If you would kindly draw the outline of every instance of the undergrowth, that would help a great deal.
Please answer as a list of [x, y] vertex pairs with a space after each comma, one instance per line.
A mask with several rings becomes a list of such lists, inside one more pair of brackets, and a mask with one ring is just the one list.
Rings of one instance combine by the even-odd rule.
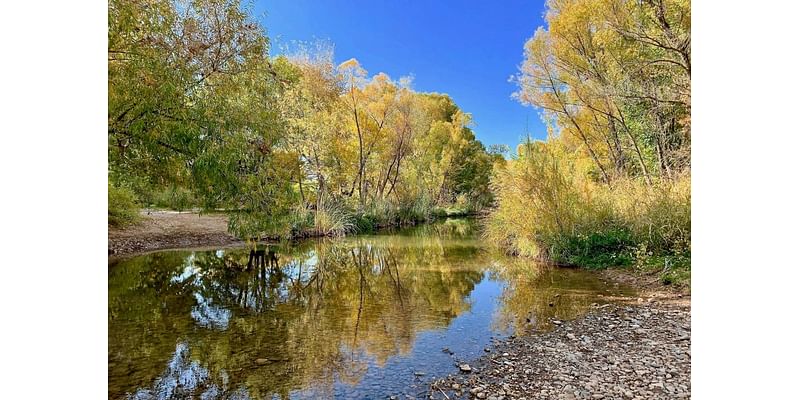
[[598, 182], [588, 173], [585, 161], [570, 154], [556, 144], [540, 142], [521, 148], [520, 155], [495, 172], [492, 185], [496, 200], [496, 206], [485, 220], [484, 237], [498, 244], [509, 253], [593, 269], [633, 266], [652, 271], [659, 265], [663, 268], [658, 272], [665, 283], [685, 284], [690, 278], [691, 208], [691, 188], [688, 173], [669, 179], [654, 180], [651, 185], [639, 177], [618, 177], [610, 185]]
[[140, 220], [139, 211], [139, 205], [136, 197], [134, 193], [130, 188], [112, 185], [109, 181], [108, 188], [108, 225], [116, 227], [122, 227], [134, 224]]

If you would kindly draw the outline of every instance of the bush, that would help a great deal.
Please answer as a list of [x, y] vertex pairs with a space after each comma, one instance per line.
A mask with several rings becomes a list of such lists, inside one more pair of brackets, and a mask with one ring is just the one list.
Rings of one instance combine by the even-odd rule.
[[196, 206], [198, 202], [191, 190], [183, 187], [169, 187], [171, 188], [166, 188], [155, 194], [153, 199], [155, 207], [180, 211], [189, 210]]
[[126, 187], [118, 187], [109, 183], [108, 186], [108, 225], [116, 227], [121, 227], [133, 224], [139, 221], [139, 206], [135, 195], [133, 191]]
[[581, 234], [567, 237], [562, 241], [554, 245], [550, 253], [551, 259], [556, 262], [571, 265], [581, 266], [592, 269], [604, 268], [610, 266], [627, 266], [632, 264], [634, 243], [629, 232], [622, 229], [616, 229], [603, 232], [595, 232], [588, 235]]
[[669, 180], [655, 181], [651, 186], [638, 178], [617, 178], [611, 186], [591, 180], [585, 160], [574, 158], [556, 144], [541, 142], [521, 145], [519, 159], [511, 160], [496, 172], [491, 185], [498, 204], [485, 221], [485, 236], [513, 254], [546, 259], [591, 268], [631, 265], [638, 250], [642, 249], [650, 255], [670, 257], [689, 254], [691, 239], [691, 189], [688, 175]]
[[314, 213], [314, 222], [313, 224], [315, 232], [320, 235], [341, 236], [354, 231], [356, 227], [354, 223], [354, 219], [351, 213], [343, 203], [328, 199], [323, 199], [318, 202], [317, 209]]
[[378, 225], [378, 219], [373, 215], [364, 213], [360, 213], [355, 216], [354, 220], [354, 224], [356, 232], [361, 233], [370, 233], [374, 232]]

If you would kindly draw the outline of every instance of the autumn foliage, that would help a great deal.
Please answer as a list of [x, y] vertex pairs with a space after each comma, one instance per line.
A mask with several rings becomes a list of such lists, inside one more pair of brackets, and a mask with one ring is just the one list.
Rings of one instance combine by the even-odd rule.
[[496, 172], [491, 185], [498, 204], [487, 221], [487, 235], [511, 252], [573, 265], [593, 267], [659, 263], [664, 277], [670, 276], [677, 260], [687, 268], [690, 251], [690, 86], [691, 82], [690, 3], [682, 0], [548, 0], [547, 28], [540, 28], [525, 46], [525, 57], [518, 79], [518, 100], [541, 109], [550, 129], [547, 141], [527, 141], [518, 147], [516, 156]]
[[354, 58], [337, 65], [329, 46], [309, 45], [288, 56], [271, 57], [269, 40], [248, 9], [237, 0], [202, 0], [187, 2], [167, 0], [113, 0], [109, 3], [108, 96], [108, 146], [110, 187], [123, 188], [144, 205], [158, 205], [178, 192], [200, 209], [225, 209], [230, 217], [230, 230], [242, 236], [294, 236], [310, 234], [339, 234], [384, 225], [423, 221], [445, 206], [470, 213], [492, 203], [488, 185], [493, 163], [503, 157], [489, 154], [470, 129], [472, 119], [445, 94], [414, 92], [410, 78], [395, 80], [381, 73], [370, 76]]

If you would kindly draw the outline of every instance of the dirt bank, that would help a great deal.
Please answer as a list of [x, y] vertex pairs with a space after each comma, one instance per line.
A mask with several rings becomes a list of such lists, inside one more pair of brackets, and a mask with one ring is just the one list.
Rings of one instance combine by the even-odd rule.
[[108, 236], [108, 256], [125, 256], [157, 250], [190, 247], [213, 246], [222, 246], [243, 243], [239, 239], [227, 233], [227, 217], [220, 214], [202, 215], [192, 212], [155, 211], [149, 213], [143, 210], [142, 215], [143, 219], [139, 224], [121, 229], [109, 227]]

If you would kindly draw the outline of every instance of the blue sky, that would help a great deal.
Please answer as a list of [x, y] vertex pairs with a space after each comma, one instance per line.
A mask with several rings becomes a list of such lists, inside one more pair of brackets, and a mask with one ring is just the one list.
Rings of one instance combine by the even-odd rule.
[[544, 0], [520, 1], [422, 1], [398, 0], [394, 1], [272, 0], [257, 0], [254, 9], [273, 43], [273, 52], [295, 41], [326, 40], [334, 45], [336, 63], [355, 57], [371, 75], [384, 71], [394, 79], [409, 75], [414, 76], [413, 87], [416, 91], [448, 93], [462, 109], [473, 115], [476, 135], [485, 145], [503, 143], [514, 148], [524, 135], [527, 121], [532, 138], [544, 138], [547, 133], [537, 110], [520, 104], [510, 97], [517, 87], [507, 79], [516, 73], [523, 58], [523, 44], [543, 24]]

